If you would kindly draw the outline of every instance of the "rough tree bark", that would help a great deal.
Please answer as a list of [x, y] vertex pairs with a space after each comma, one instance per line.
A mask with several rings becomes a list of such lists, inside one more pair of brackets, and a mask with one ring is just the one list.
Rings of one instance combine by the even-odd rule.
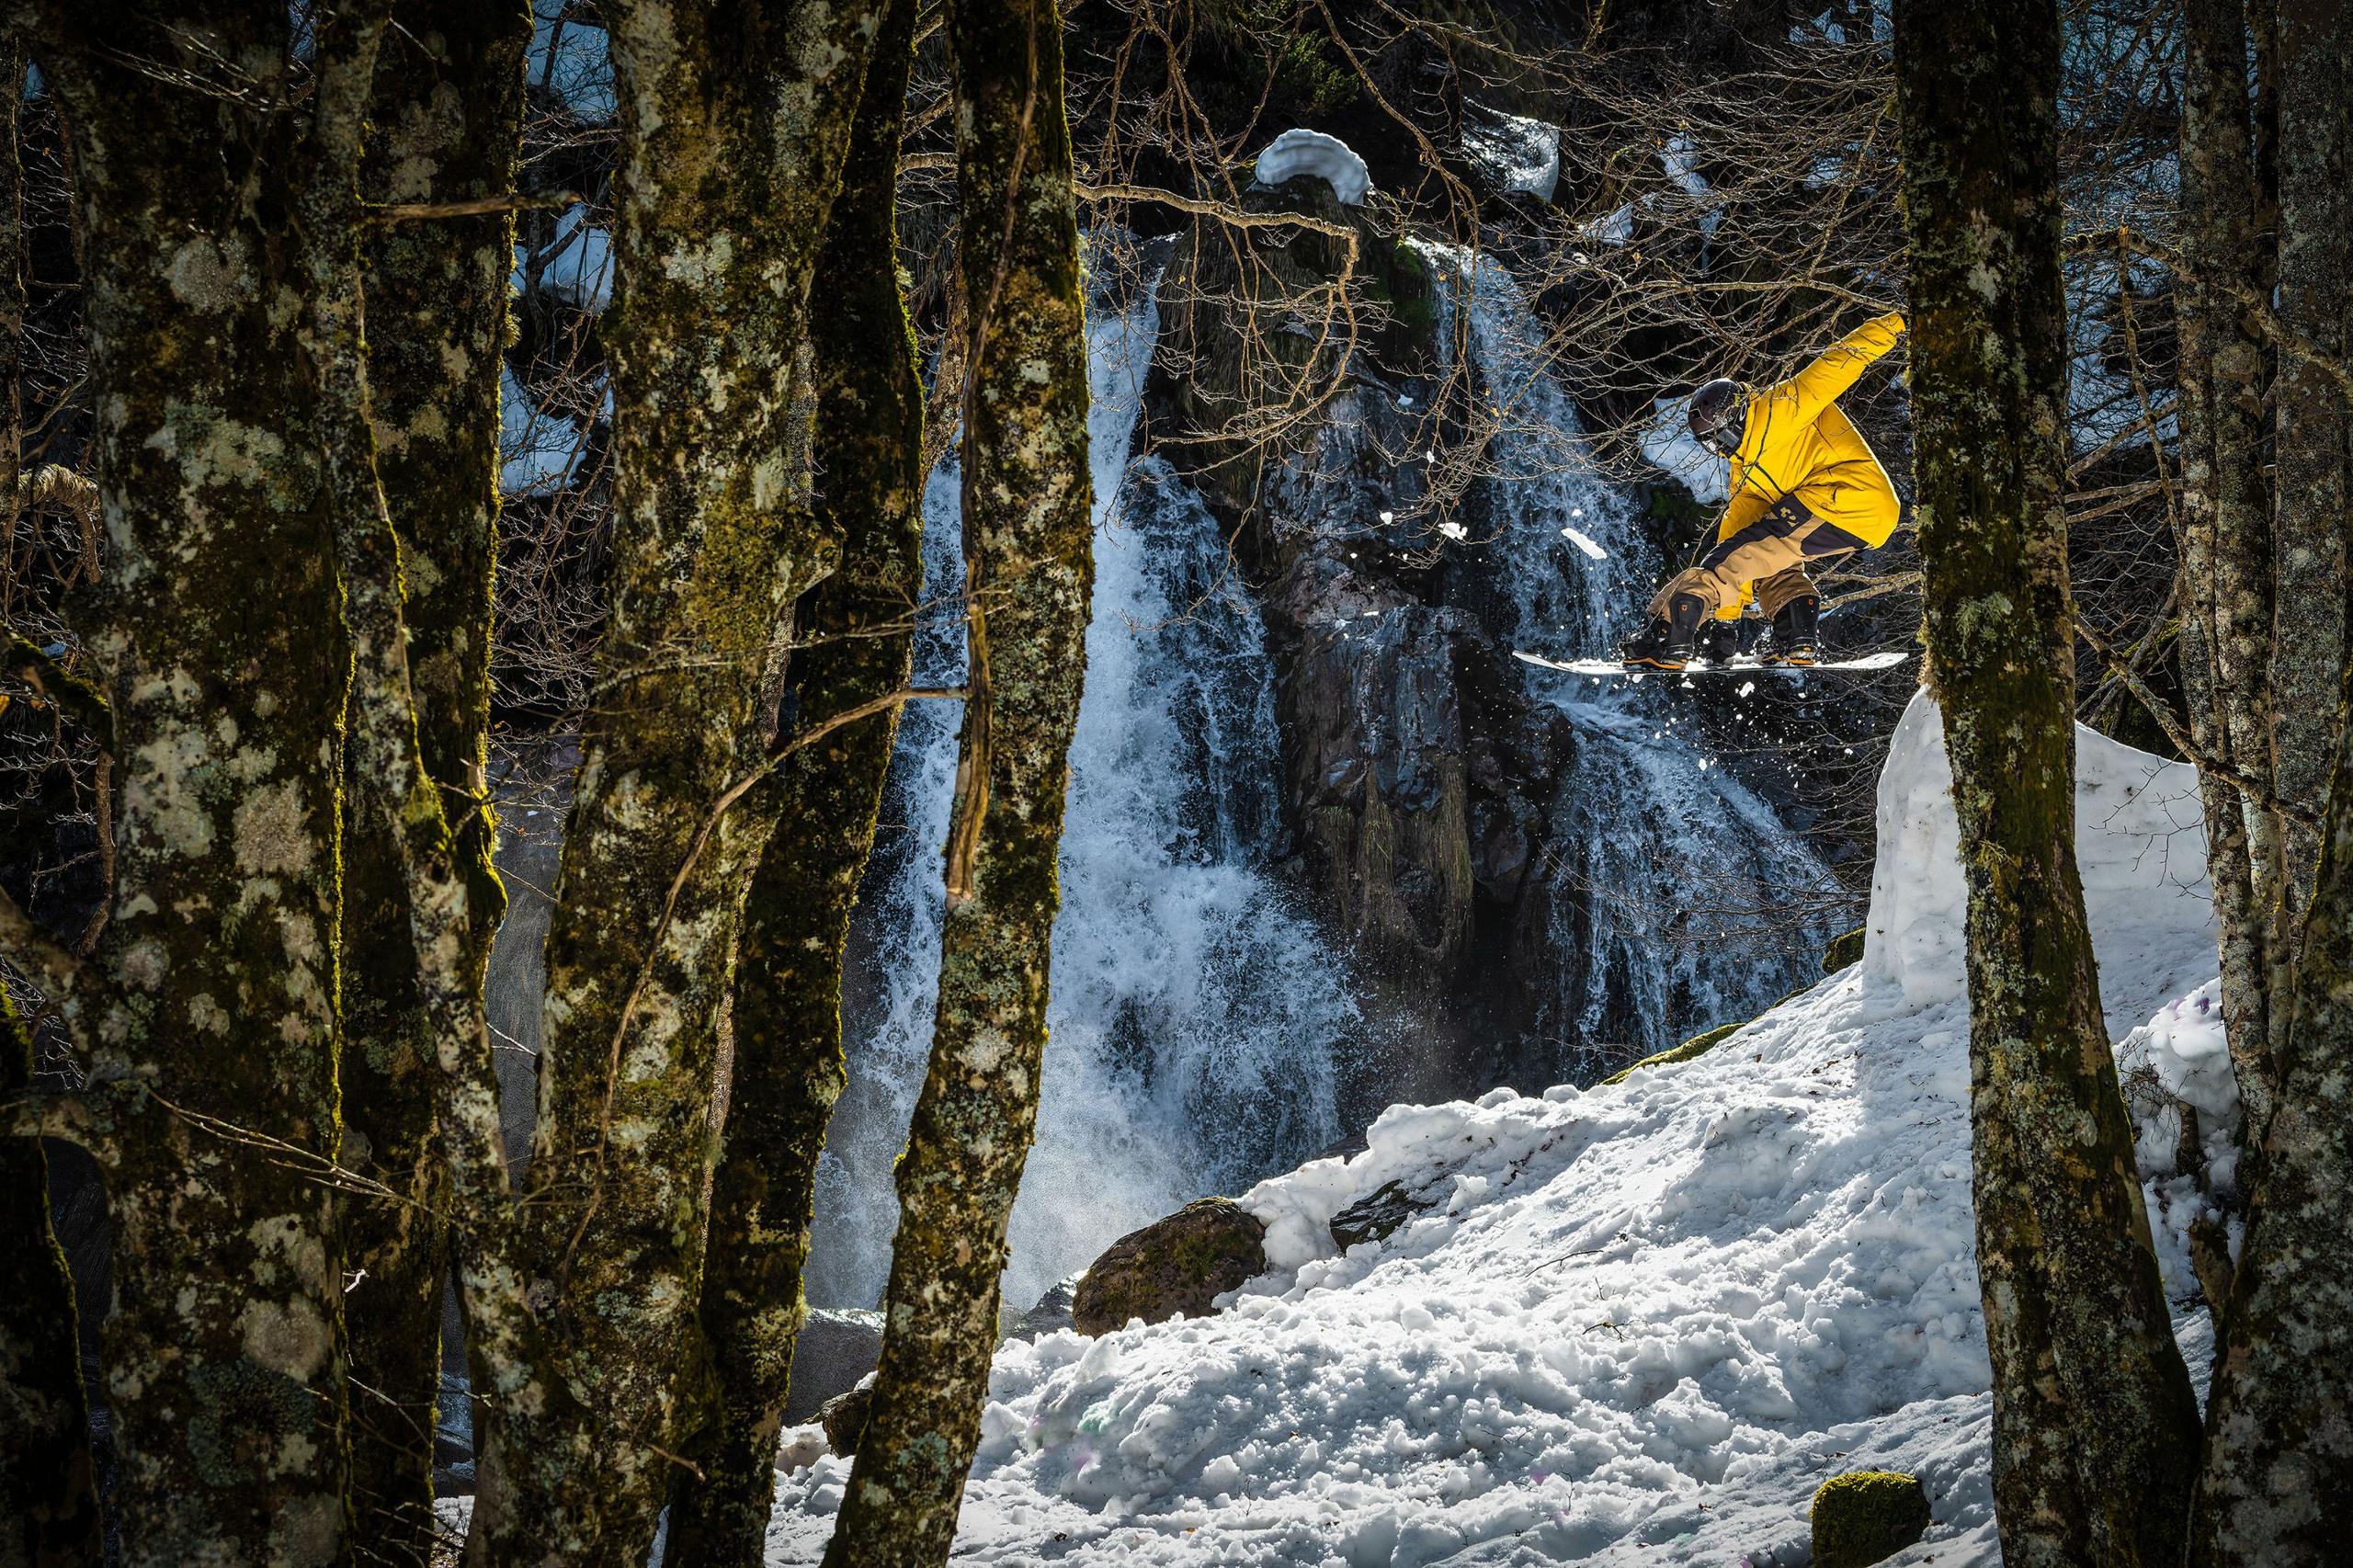
[[2249, 83], [2250, 45], [2241, 0], [2186, 0], [2181, 192], [2184, 253], [2195, 260], [2179, 290], [2182, 639], [2185, 686], [2193, 739], [2212, 767], [2202, 771], [2211, 879], [2218, 917], [2226, 1029], [2253, 1143], [2270, 1111], [2274, 1082], [2269, 1001], [2279, 959], [2275, 915], [2282, 890], [2285, 846], [2279, 815], [2222, 776], [2232, 771], [2268, 786], [2273, 781], [2270, 670], [2273, 599], [2270, 483], [2264, 447], [2268, 367], [2259, 332], [2239, 300], [2268, 298], [2264, 203], [2259, 198]]
[[996, 1329], [1006, 1227], [1035, 1125], [1070, 741], [1080, 704], [1092, 570], [1084, 321], [1059, 11], [1051, 0], [951, 4], [949, 23], [959, 98], [960, 244], [968, 302], [963, 470], [970, 688], [946, 857], [948, 899], [934, 1046], [896, 1181], [902, 1208], [886, 1300], [886, 1335], [870, 1413], [827, 1564], [945, 1562], [977, 1436]]
[[2013, 1564], [2170, 1564], [2179, 1560], [2197, 1439], [2196, 1408], [2158, 1278], [2101, 1005], [2075, 853], [2072, 636], [2064, 511], [2066, 343], [2056, 149], [2061, 30], [2052, 0], [1947, 6], [1909, 0], [1896, 10], [1895, 59], [1914, 311], [1915, 458], [1927, 633], [1944, 714], [1966, 881], [1978, 1248], [1995, 1384], [1995, 1489], [2005, 1560]]
[[32, 17], [34, 49], [72, 126], [108, 556], [84, 639], [105, 680], [120, 789], [111, 918], [88, 960], [60, 976], [62, 1012], [92, 1063], [81, 1124], [108, 1176], [117, 1298], [105, 1339], [125, 1563], [331, 1563], [348, 1554], [342, 1281], [326, 1165], [340, 1154], [336, 1074], [338, 750], [348, 656], [331, 542], [350, 487], [339, 474], [350, 384], [358, 379], [357, 176], [381, 5], [321, 13], [298, 41], [285, 9], [192, 0], [95, 6], [53, 0]]
[[[2206, 1451], [2190, 1530], [2193, 1564], [2319, 1564], [2341, 1559], [2353, 1511], [2353, 1259], [2345, 1240], [2353, 1231], [2353, 766], [2346, 701], [2353, 671], [2345, 636], [2347, 506], [2353, 503], [2353, 420], [2335, 382], [2292, 354], [2282, 357], [2277, 390], [2279, 623], [2275, 651], [2277, 783], [2285, 799], [2328, 799], [2318, 841], [2291, 841], [2288, 912], [2302, 911], [2290, 983], [2274, 994], [2279, 1092], [2256, 1165], [2250, 1219], [2226, 1312], [2229, 1332], [2210, 1389]], [[2353, 345], [2353, 105], [2344, 87], [2353, 69], [2353, 15], [2341, 4], [2290, 0], [2279, 5], [2279, 312], [2287, 327], [2333, 355]]]
[[[500, 372], [506, 328], [512, 220], [496, 214], [371, 224], [363, 247], [369, 395], [377, 468], [400, 553], [405, 658], [425, 773], [438, 789], [471, 895], [460, 925], [459, 966], [478, 977], [501, 909], [485, 783]], [[355, 1517], [377, 1552], [394, 1562], [426, 1562], [432, 1540], [433, 1437], [440, 1361], [441, 1296], [448, 1266], [447, 1176], [436, 1137], [437, 1018], [425, 1003], [409, 916], [410, 880], [399, 822], [355, 811], [345, 839], [343, 940], [345, 1165], [399, 1194], [399, 1202], [357, 1197], [345, 1205]], [[499, 196], [510, 188], [520, 134], [529, 6], [469, 0], [420, 0], [405, 6], [377, 62], [362, 192], [371, 203], [435, 203]], [[346, 759], [353, 799], [365, 798], [376, 759], [355, 744]]]
[[[839, 1015], [844, 946], [896, 731], [895, 706], [843, 728], [791, 757], [759, 787], [758, 809], [777, 822], [748, 891], [729, 1015], [733, 1048], [728, 1110], [712, 1197], [699, 1314], [701, 1381], [680, 1423], [700, 1474], [681, 1470], [673, 1494], [668, 1542], [674, 1560], [701, 1568], [759, 1568], [773, 1497], [775, 1454], [799, 1326], [817, 1164], [833, 1108], [846, 1082]], [[816, 533], [839, 542], [839, 566], [798, 606], [784, 731], [848, 711], [903, 688], [911, 670], [913, 619], [921, 589], [923, 390], [895, 263], [894, 200], [915, 11], [913, 0], [890, 0], [877, 40], [817, 273], [828, 302], [809, 323], [816, 401]]]
[[[2272, 633], [2273, 734], [2277, 790], [2283, 801], [2320, 801], [2337, 747], [2336, 681], [2347, 657], [2346, 586], [2353, 568], [2353, 412], [2336, 380], [2302, 357], [2281, 355], [2274, 392], [2276, 614]], [[2279, 312], [2284, 326], [2340, 360], [2353, 347], [2353, 18], [2341, 0], [2279, 0]], [[2319, 848], [2316, 835], [2290, 824], [2287, 911], [2291, 922], [2310, 895]]]
[[674, 1373], [698, 1300], [719, 1028], [745, 888], [769, 820], [750, 801], [718, 809], [739, 767], [739, 742], [762, 728], [760, 709], [784, 609], [831, 564], [807, 523], [809, 409], [793, 392], [810, 285], [871, 46], [881, 0], [746, 6], [723, 0], [625, 0], [608, 12], [622, 143], [616, 182], [620, 297], [608, 320], [615, 405], [615, 514], [610, 599], [549, 939], [540, 1105], [525, 1203], [527, 1300], [543, 1340], [538, 1364], [483, 1413], [476, 1548], [494, 1562], [642, 1562], [668, 1483]]

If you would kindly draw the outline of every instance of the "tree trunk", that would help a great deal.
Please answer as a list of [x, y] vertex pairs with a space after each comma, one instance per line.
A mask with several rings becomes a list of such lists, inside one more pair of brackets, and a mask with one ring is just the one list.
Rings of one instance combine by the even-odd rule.
[[111, 918], [63, 1010], [92, 1061], [89, 1121], [111, 1196], [117, 1302], [104, 1335], [125, 1563], [331, 1563], [348, 1555], [342, 1277], [327, 1165], [341, 1153], [336, 1075], [338, 748], [348, 657], [332, 541], [352, 492], [345, 440], [357, 361], [358, 164], [381, 6], [323, 13], [299, 43], [284, 9], [185, 1], [97, 8], [52, 0], [36, 20], [35, 49], [71, 122], [86, 278], [97, 452], [110, 548], [85, 641], [106, 679], [120, 789]]
[[[818, 1158], [834, 1105], [846, 1082], [839, 1015], [843, 951], [896, 731], [896, 707], [844, 727], [790, 759], [760, 787], [758, 808], [777, 822], [750, 885], [729, 1014], [734, 1051], [724, 1136], [713, 1192], [700, 1309], [700, 1409], [682, 1414], [702, 1476], [679, 1471], [667, 1538], [673, 1561], [700, 1568], [759, 1568], [773, 1497], [775, 1456], [799, 1325]], [[915, 16], [913, 0], [892, 0], [881, 27], [817, 272], [828, 301], [808, 327], [816, 381], [816, 533], [840, 542], [840, 566], [799, 606], [787, 694], [788, 733], [888, 696], [906, 685], [921, 579], [923, 393], [894, 261], [897, 166]]]
[[[2342, 1558], [2353, 1494], [2353, 1260], [2345, 1241], [2353, 1229], [2353, 778], [2346, 753], [2352, 661], [2346, 641], [2345, 601], [2353, 420], [2334, 381], [2294, 355], [2282, 355], [2277, 393], [2279, 620], [2275, 655], [2277, 782], [2284, 799], [2313, 801], [2329, 785], [2322, 834], [2290, 842], [2289, 913], [2304, 908], [2290, 981], [2275, 993], [2279, 1092], [2256, 1164], [2250, 1218], [2226, 1312], [2229, 1332], [2210, 1392], [2205, 1460], [2192, 1520], [2192, 1563], [2319, 1564]], [[2279, 312], [2287, 327], [2333, 355], [2353, 345], [2353, 105], [2344, 88], [2353, 66], [2353, 17], [2342, 5], [2295, 0], [2279, 6]]]
[[831, 564], [808, 526], [809, 407], [793, 394], [810, 283], [864, 77], [880, 2], [766, 6], [626, 0], [609, 12], [622, 143], [616, 182], [620, 296], [608, 322], [615, 405], [615, 514], [610, 601], [549, 937], [540, 1103], [526, 1200], [527, 1297], [544, 1340], [541, 1360], [484, 1415], [476, 1528], [491, 1561], [642, 1563], [669, 1480], [673, 1377], [698, 1301], [719, 1029], [744, 893], [769, 823], [754, 801], [722, 808], [743, 758], [773, 726], [763, 702], [784, 609]]
[[[2346, 590], [2353, 566], [2353, 410], [2335, 380], [2302, 357], [2281, 355], [2274, 396], [2276, 605], [2273, 638], [2274, 743], [2277, 790], [2283, 801], [2320, 801], [2337, 747], [2337, 678], [2347, 658]], [[2341, 359], [2353, 348], [2353, 23], [2342, 0], [2284, 0], [2279, 5], [2279, 310], [2285, 327]], [[2291, 921], [2310, 896], [2319, 848], [2316, 835], [2290, 824], [2287, 911]]]
[[[2209, 762], [2268, 786], [2272, 779], [2270, 665], [2273, 598], [2270, 484], [2263, 467], [2268, 364], [2258, 332], [2237, 298], [2268, 298], [2263, 251], [2267, 216], [2259, 193], [2249, 91], [2249, 45], [2241, 0], [2187, 0], [2181, 191], [2184, 253], [2197, 263], [2179, 282], [2181, 506], [2184, 665], [2193, 738]], [[2258, 1141], [2274, 1096], [2269, 999], [2277, 973], [2275, 911], [2283, 890], [2285, 846], [2279, 814], [2209, 767], [2204, 787], [2211, 879], [2219, 919], [2225, 1024], [2252, 1143]]]
[[2200, 1567], [2258, 1563], [2273, 1568], [2341, 1562], [2353, 1517], [2353, 1253], [2346, 1240], [2353, 1232], [2353, 762], [2342, 746], [2331, 791], [2315, 894], [2305, 920], [2294, 993], [2279, 1001], [2290, 1016], [2279, 1100], [2268, 1130], [2246, 1233], [2228, 1306], [2230, 1335], [2210, 1392], [2205, 1460], [2193, 1515], [2190, 1562]]
[[[404, 578], [404, 650], [425, 774], [439, 788], [470, 892], [458, 964], [478, 975], [501, 909], [485, 787], [492, 568], [497, 506], [499, 397], [512, 224], [505, 214], [371, 224], [363, 251], [369, 389], [378, 467]], [[393, 1562], [424, 1563], [429, 1555], [442, 1293], [448, 1267], [447, 1175], [436, 1139], [437, 1018], [425, 1004], [409, 915], [410, 878], [398, 821], [355, 811], [344, 849], [343, 1090], [347, 1165], [400, 1194], [400, 1202], [357, 1198], [345, 1206], [345, 1246], [353, 1285], [344, 1300], [351, 1349], [354, 1517], [376, 1552]], [[465, 0], [423, 0], [408, 6], [377, 62], [363, 192], [371, 202], [425, 203], [500, 196], [510, 188], [520, 133], [529, 9]], [[346, 767], [355, 801], [370, 789], [365, 746], [353, 746]]]
[[953, 4], [949, 21], [959, 97], [960, 244], [968, 298], [963, 489], [970, 689], [946, 858], [947, 899], [935, 1042], [897, 1180], [902, 1210], [887, 1296], [888, 1327], [870, 1415], [827, 1564], [945, 1562], [975, 1443], [996, 1332], [1006, 1228], [1035, 1123], [1070, 741], [1079, 710], [1092, 571], [1086, 350], [1059, 11], [1051, 0], [997, 5]]
[[2056, 149], [2061, 30], [2052, 0], [1946, 7], [1910, 0], [1896, 11], [1895, 52], [1914, 308], [1915, 453], [1927, 636], [1939, 687], [1966, 878], [1978, 1232], [1995, 1402], [1995, 1494], [2006, 1562], [2169, 1565], [2177, 1561], [2195, 1457], [2197, 1411], [2159, 1283], [2102, 1009], [2075, 854], [2072, 633], [2063, 514], [2066, 345]]

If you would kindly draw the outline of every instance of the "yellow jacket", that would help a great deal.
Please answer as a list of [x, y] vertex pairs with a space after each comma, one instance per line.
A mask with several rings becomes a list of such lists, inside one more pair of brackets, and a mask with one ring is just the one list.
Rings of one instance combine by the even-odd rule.
[[[1901, 505], [1891, 480], [1870, 448], [1836, 403], [1868, 366], [1889, 351], [1906, 329], [1901, 314], [1891, 312], [1868, 323], [1834, 345], [1794, 378], [1756, 393], [1748, 405], [1745, 431], [1731, 467], [1732, 497], [1719, 528], [1719, 539], [1727, 538], [1757, 520], [1772, 505], [1792, 494], [1816, 517], [1875, 548], [1885, 543], [1900, 519]], [[1738, 602], [1727, 602], [1722, 615], [1738, 615]]]

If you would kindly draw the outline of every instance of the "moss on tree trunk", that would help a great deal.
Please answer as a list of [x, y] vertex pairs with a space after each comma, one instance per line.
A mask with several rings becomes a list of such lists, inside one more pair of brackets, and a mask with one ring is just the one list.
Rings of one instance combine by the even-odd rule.
[[615, 495], [610, 597], [549, 939], [538, 1124], [524, 1207], [528, 1302], [539, 1341], [529, 1369], [512, 1369], [483, 1417], [476, 1548], [494, 1562], [641, 1562], [669, 1485], [673, 1376], [698, 1300], [719, 1028], [745, 890], [771, 819], [749, 799], [720, 812], [722, 796], [773, 729], [762, 700], [787, 606], [832, 564], [808, 523], [809, 411], [796, 369], [811, 281], [865, 73], [881, 0], [747, 7], [711, 0], [624, 0], [608, 9], [621, 140], [616, 184], [620, 298], [608, 321], [615, 407]]
[[[843, 951], [896, 731], [896, 707], [843, 727], [790, 758], [760, 788], [756, 808], [776, 821], [747, 895], [729, 1013], [733, 1049], [723, 1142], [714, 1182], [699, 1312], [695, 1394], [679, 1420], [701, 1474], [679, 1471], [667, 1537], [675, 1560], [702, 1568], [759, 1568], [773, 1500], [775, 1454], [799, 1326], [818, 1157], [845, 1076], [839, 1015]], [[914, 615], [920, 594], [923, 392], [895, 266], [897, 165], [915, 22], [914, 0], [891, 0], [879, 34], [817, 271], [827, 299], [808, 325], [816, 401], [814, 449], [821, 484], [810, 506], [816, 534], [839, 542], [839, 566], [800, 602], [782, 731], [785, 734], [898, 691], [910, 675]]]
[[[406, 668], [424, 772], [438, 789], [469, 892], [457, 964], [477, 986], [502, 900], [489, 858], [494, 835], [484, 788], [501, 360], [506, 329], [511, 220], [494, 215], [372, 224], [363, 251], [369, 392], [378, 473], [399, 548]], [[441, 1295], [448, 1265], [448, 1178], [435, 1134], [439, 1022], [420, 989], [406, 839], [396, 813], [354, 812], [345, 841], [342, 992], [347, 1165], [400, 1195], [400, 1201], [357, 1196], [344, 1207], [344, 1244], [354, 1284], [345, 1300], [351, 1353], [354, 1512], [375, 1551], [393, 1562], [426, 1562], [432, 1539], [433, 1438], [440, 1360]], [[525, 5], [427, 0], [409, 6], [378, 59], [362, 189], [370, 202], [426, 203], [499, 196], [510, 188], [519, 140], [530, 14]], [[355, 799], [369, 790], [377, 760], [360, 744], [346, 757]]]
[[2061, 24], [2050, 0], [1944, 7], [1911, 0], [1896, 11], [1895, 55], [1913, 301], [1915, 450], [1927, 632], [1941, 698], [1966, 882], [1978, 1244], [1995, 1402], [1995, 1499], [2006, 1562], [2167, 1565], [2178, 1560], [2196, 1443], [2196, 1408], [2160, 1288], [2102, 1009], [2075, 854], [2072, 637], [2063, 506], [2066, 348], [2056, 148]]
[[341, 1153], [336, 1069], [338, 746], [349, 657], [334, 543], [365, 474], [366, 439], [350, 429], [358, 363], [357, 175], [381, 6], [339, 7], [296, 39], [283, 9], [184, 1], [103, 7], [48, 3], [33, 19], [35, 50], [72, 125], [108, 549], [105, 577], [82, 631], [108, 693], [119, 798], [111, 918], [63, 1010], [92, 1063], [86, 1124], [110, 1189], [117, 1301], [104, 1343], [119, 1459], [115, 1495], [127, 1563], [329, 1563], [348, 1553], [342, 1270], [324, 1165]]
[[952, 5], [949, 23], [959, 98], [960, 242], [968, 301], [963, 472], [971, 687], [947, 850], [948, 901], [934, 1047], [897, 1178], [902, 1210], [886, 1301], [885, 1338], [869, 1419], [826, 1562], [832, 1565], [945, 1562], [974, 1447], [995, 1342], [1006, 1231], [1035, 1125], [1070, 741], [1079, 709], [1092, 576], [1086, 353], [1070, 142], [1063, 104], [1061, 17], [1051, 0]]

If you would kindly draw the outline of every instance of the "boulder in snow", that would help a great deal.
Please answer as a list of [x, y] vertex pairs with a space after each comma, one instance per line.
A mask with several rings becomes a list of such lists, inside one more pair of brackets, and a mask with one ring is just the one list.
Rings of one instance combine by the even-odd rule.
[[879, 1312], [812, 1310], [796, 1338], [784, 1419], [790, 1426], [813, 1420], [821, 1406], [852, 1389], [874, 1369], [881, 1350], [882, 1316]]
[[869, 1419], [874, 1380], [870, 1373], [854, 1387], [825, 1402], [817, 1413], [817, 1424], [822, 1426], [829, 1449], [838, 1456], [855, 1455]]
[[1930, 1506], [1917, 1477], [1893, 1471], [1857, 1471], [1835, 1477], [1817, 1491], [1812, 1507], [1812, 1568], [1870, 1568], [1920, 1540], [1930, 1522]]
[[1215, 1296], [1236, 1289], [1266, 1268], [1263, 1221], [1229, 1199], [1207, 1198], [1119, 1240], [1089, 1267], [1073, 1300], [1073, 1324], [1081, 1334], [1098, 1335], [1122, 1328], [1131, 1318], [1155, 1324], [1176, 1316], [1199, 1317], [1210, 1314]]
[[1304, 176], [1324, 179], [1342, 205], [1359, 205], [1372, 187], [1369, 169], [1362, 158], [1339, 139], [1316, 131], [1295, 128], [1278, 136], [1257, 157], [1253, 174], [1259, 184], [1272, 187]]

